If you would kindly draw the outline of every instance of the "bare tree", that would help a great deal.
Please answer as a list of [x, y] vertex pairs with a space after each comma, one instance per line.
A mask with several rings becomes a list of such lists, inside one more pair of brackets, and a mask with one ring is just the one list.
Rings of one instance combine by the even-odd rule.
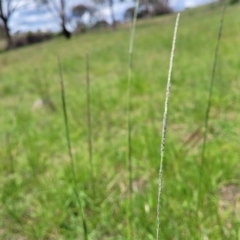
[[38, 0], [39, 3], [44, 5], [47, 6], [48, 10], [59, 20], [60, 20], [61, 30], [62, 28], [62, 33], [68, 40], [71, 36], [71, 32], [67, 30], [66, 25], [67, 21], [66, 12], [66, 1], [64, 0]]
[[4, 36], [6, 40], [6, 48], [9, 49], [12, 47], [13, 43], [12, 38], [10, 33], [9, 22], [10, 19], [14, 12], [26, 6], [28, 4], [25, 4], [22, 2], [18, 0], [19, 1], [11, 0], [0, 0], [0, 18], [2, 22], [4, 34]]
[[114, 13], [113, 8], [113, 0], [108, 0], [109, 6], [111, 12], [112, 24], [114, 30], [116, 27], [116, 22]]

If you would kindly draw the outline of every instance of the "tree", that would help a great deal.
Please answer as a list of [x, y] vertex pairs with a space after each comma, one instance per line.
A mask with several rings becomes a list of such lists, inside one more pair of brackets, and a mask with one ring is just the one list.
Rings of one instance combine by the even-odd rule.
[[108, 3], [111, 15], [112, 21], [112, 26], [114, 30], [116, 27], [116, 22], [113, 8], [114, 2], [114, 0], [94, 0], [95, 3], [99, 4]]
[[62, 33], [68, 40], [71, 36], [71, 32], [67, 30], [66, 23], [67, 23], [66, 10], [66, 1], [64, 0], [38, 0], [39, 3], [43, 5], [47, 6], [47, 7], [52, 14], [54, 14], [57, 19], [60, 19], [60, 23], [62, 31]]
[[95, 18], [94, 17], [94, 12], [95, 14], [96, 10], [94, 7], [82, 4], [79, 4], [72, 7], [72, 15], [75, 20], [77, 20], [77, 23], [81, 25], [81, 24], [85, 24], [83, 22], [83, 18], [86, 13], [88, 13], [91, 19]]
[[114, 30], [116, 28], [116, 24], [115, 17], [113, 9], [113, 0], [108, 0], [109, 6], [111, 12], [112, 24]]
[[240, 3], [240, 0], [230, 0], [230, 4], [233, 4]]
[[90, 11], [88, 7], [82, 4], [78, 4], [80, 5], [77, 5], [72, 8], [72, 12], [74, 17], [82, 18], [82, 17], [86, 12]]
[[[151, 15], [158, 15], [167, 14], [172, 12], [172, 10], [169, 6], [169, 0], [140, 0], [140, 3], [146, 6], [147, 13]], [[151, 8], [151, 12], [150, 10]]]
[[12, 38], [10, 33], [9, 22], [10, 19], [14, 12], [26, 6], [27, 4], [20, 1], [8, 0], [0, 0], [0, 18], [2, 22], [3, 32], [4, 32], [4, 36], [6, 39], [6, 48], [9, 49], [13, 46], [13, 43]]
[[[172, 10], [169, 6], [169, 1], [167, 0], [140, 0], [139, 2], [139, 6], [137, 14], [137, 18], [142, 18], [150, 16], [160, 15], [170, 13], [172, 12]], [[124, 19], [127, 21], [132, 19], [134, 15], [135, 6], [128, 8], [124, 15]]]

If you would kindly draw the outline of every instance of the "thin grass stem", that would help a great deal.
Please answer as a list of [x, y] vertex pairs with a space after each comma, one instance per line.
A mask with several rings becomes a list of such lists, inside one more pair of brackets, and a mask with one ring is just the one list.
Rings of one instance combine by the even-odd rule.
[[173, 38], [171, 54], [169, 66], [168, 78], [167, 83], [166, 92], [165, 103], [163, 119], [162, 130], [162, 136], [160, 150], [160, 165], [159, 174], [158, 189], [158, 193], [157, 214], [157, 221], [156, 219], [157, 225], [157, 240], [160, 240], [160, 232], [161, 228], [160, 224], [161, 204], [161, 200], [163, 181], [163, 162], [164, 158], [165, 146], [167, 127], [168, 107], [169, 100], [170, 96], [171, 80], [172, 75], [173, 63], [175, 53], [175, 49], [177, 36], [178, 27], [179, 23], [180, 13], [178, 13], [175, 24], [174, 34]]
[[86, 94], [87, 100], [86, 98], [87, 104], [87, 117], [88, 135], [88, 150], [90, 167], [91, 177], [92, 187], [94, 197], [96, 195], [95, 184], [95, 178], [93, 161], [93, 157], [92, 142], [92, 127], [91, 108], [91, 86], [89, 70], [89, 57], [87, 53], [86, 56], [86, 87], [87, 89]]
[[82, 224], [84, 235], [84, 239], [87, 240], [88, 240], [88, 233], [86, 221], [85, 216], [83, 209], [82, 203], [79, 197], [78, 191], [76, 174], [74, 161], [72, 151], [70, 136], [69, 131], [68, 117], [67, 112], [67, 108], [65, 98], [65, 89], [63, 79], [62, 69], [60, 59], [58, 56], [58, 64], [60, 80], [61, 94], [62, 106], [64, 118], [64, 123], [65, 127], [67, 144], [69, 157], [70, 157], [71, 164], [71, 168], [73, 185], [74, 193], [78, 203], [82, 220]]
[[132, 184], [132, 180], [133, 176], [132, 171], [132, 135], [131, 114], [131, 96], [132, 74], [132, 70], [133, 72], [132, 63], [133, 54], [134, 40], [135, 32], [137, 19], [137, 15], [139, 3], [139, 0], [137, 0], [135, 4], [134, 14], [131, 31], [130, 36], [129, 48], [128, 57], [128, 74], [127, 95], [127, 154], [126, 156], [128, 168], [128, 195], [127, 216], [127, 239], [130, 240], [132, 237], [133, 228], [132, 227], [132, 193], [133, 189]]
[[[202, 182], [204, 170], [205, 158], [205, 154], [207, 143], [207, 139], [209, 124], [209, 117], [212, 101], [212, 96], [215, 79], [216, 68], [218, 59], [220, 40], [221, 40], [223, 24], [227, 2], [226, 0], [225, 0], [223, 4], [222, 10], [219, 27], [217, 41], [215, 49], [211, 78], [209, 89], [209, 93], [208, 98], [206, 111], [205, 115], [204, 126], [204, 131], [202, 148], [200, 165], [199, 170], [199, 180], [198, 184], [197, 201], [197, 207], [196, 214], [198, 215], [199, 208], [202, 201]], [[198, 216], [195, 217], [198, 218]]]
[[14, 164], [14, 158], [12, 152], [12, 147], [10, 139], [10, 135], [9, 132], [6, 132], [5, 140], [6, 140], [7, 151], [9, 160], [10, 167], [9, 172], [10, 174], [14, 174], [15, 173]]
[[58, 56], [59, 71], [60, 77], [61, 95], [62, 105], [64, 117], [64, 122], [66, 134], [67, 145], [68, 149], [68, 153], [70, 158], [71, 164], [71, 166], [73, 181], [76, 181], [76, 175], [74, 162], [72, 152], [71, 142], [70, 138], [69, 129], [68, 118], [66, 105], [65, 96], [65, 89], [63, 80], [62, 69], [60, 61], [60, 59]]
[[[222, 11], [220, 19], [217, 41], [214, 54], [213, 63], [210, 82], [208, 99], [207, 101], [207, 105], [204, 122], [204, 131], [202, 148], [200, 164], [199, 169], [199, 175], [198, 186], [197, 195], [196, 216], [196, 230], [199, 231], [200, 223], [199, 215], [199, 211], [203, 201], [203, 192], [202, 181], [203, 177], [208, 178], [207, 174], [204, 174], [204, 168], [206, 159], [205, 158], [205, 153], [207, 144], [207, 140], [209, 125], [209, 119], [210, 111], [212, 103], [212, 97], [215, 80], [216, 70], [218, 60], [219, 48], [221, 38], [222, 34], [223, 24], [227, 2], [228, 1], [224, 0], [222, 8]], [[219, 231], [222, 236], [225, 236], [224, 232], [222, 228], [222, 224], [219, 224]], [[217, 212], [216, 211], [218, 221], [220, 222], [219, 217]]]

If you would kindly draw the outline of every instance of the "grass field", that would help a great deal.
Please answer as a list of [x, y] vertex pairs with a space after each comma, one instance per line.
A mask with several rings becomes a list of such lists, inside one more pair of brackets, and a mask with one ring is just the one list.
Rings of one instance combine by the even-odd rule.
[[[126, 240], [128, 222], [126, 216], [128, 175], [126, 157], [127, 81], [129, 29], [127, 25], [115, 31], [98, 31], [75, 37], [70, 41], [58, 38], [49, 42], [4, 53], [0, 55], [0, 194], [0, 239], [9, 240], [38, 239], [83, 239], [82, 220], [79, 206], [74, 193], [70, 160], [68, 154], [61, 100], [57, 55], [61, 60], [65, 89], [71, 142], [76, 174], [78, 191], [86, 220], [89, 240]], [[208, 139], [201, 184], [203, 198], [196, 212], [203, 132], [208, 93], [221, 12], [221, 7], [210, 7], [187, 11], [182, 14], [180, 22], [174, 63], [165, 158], [161, 218], [161, 239], [166, 240], [189, 239], [240, 239], [240, 180], [239, 142], [240, 126], [240, 60], [239, 56], [240, 40], [240, 7], [236, 5], [226, 11], [210, 114]], [[162, 117], [172, 38], [176, 15], [170, 15], [164, 17], [139, 21], [136, 31], [133, 60], [132, 97], [131, 101], [133, 173], [132, 239], [147, 240], [155, 239], [158, 179]], [[88, 138], [85, 71], [85, 53], [89, 54], [91, 86], [91, 103], [93, 150], [94, 180], [92, 182], [88, 151]]]

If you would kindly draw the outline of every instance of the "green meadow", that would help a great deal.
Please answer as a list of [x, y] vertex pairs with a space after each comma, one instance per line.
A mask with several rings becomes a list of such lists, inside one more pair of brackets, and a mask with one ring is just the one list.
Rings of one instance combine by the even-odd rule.
[[[116, 31], [108, 30], [93, 31], [83, 35], [75, 36], [69, 41], [59, 37], [48, 42], [6, 52], [0, 53], [0, 239], [9, 240], [42, 239], [60, 240], [85, 239], [81, 220], [84, 214], [89, 240], [127, 240], [127, 230], [132, 227], [131, 240], [156, 240], [156, 221], [161, 132], [165, 95], [174, 26], [176, 14], [157, 18], [139, 20], [136, 29], [133, 57], [133, 68], [131, 92], [132, 150], [133, 187], [130, 222], [127, 217], [129, 205], [128, 195], [127, 128], [128, 50], [129, 46], [130, 25], [119, 26]], [[180, 20], [173, 69], [167, 135], [165, 149], [162, 198], [161, 205], [161, 240], [194, 239], [240, 239], [240, 160], [239, 140], [240, 132], [240, 60], [239, 56], [240, 40], [240, 5], [227, 6], [220, 45], [210, 112], [206, 148], [202, 171], [200, 170], [204, 124], [214, 57], [221, 14], [221, 7], [213, 5], [183, 12]], [[61, 97], [58, 57], [60, 58], [64, 82], [69, 129], [76, 181], [73, 181], [72, 166], [68, 151]], [[92, 150], [92, 167], [89, 159], [88, 140], [89, 130], [87, 116], [86, 53], [89, 57], [90, 95]], [[201, 191], [200, 202], [196, 199]], [[79, 196], [81, 207], [75, 196]]]

